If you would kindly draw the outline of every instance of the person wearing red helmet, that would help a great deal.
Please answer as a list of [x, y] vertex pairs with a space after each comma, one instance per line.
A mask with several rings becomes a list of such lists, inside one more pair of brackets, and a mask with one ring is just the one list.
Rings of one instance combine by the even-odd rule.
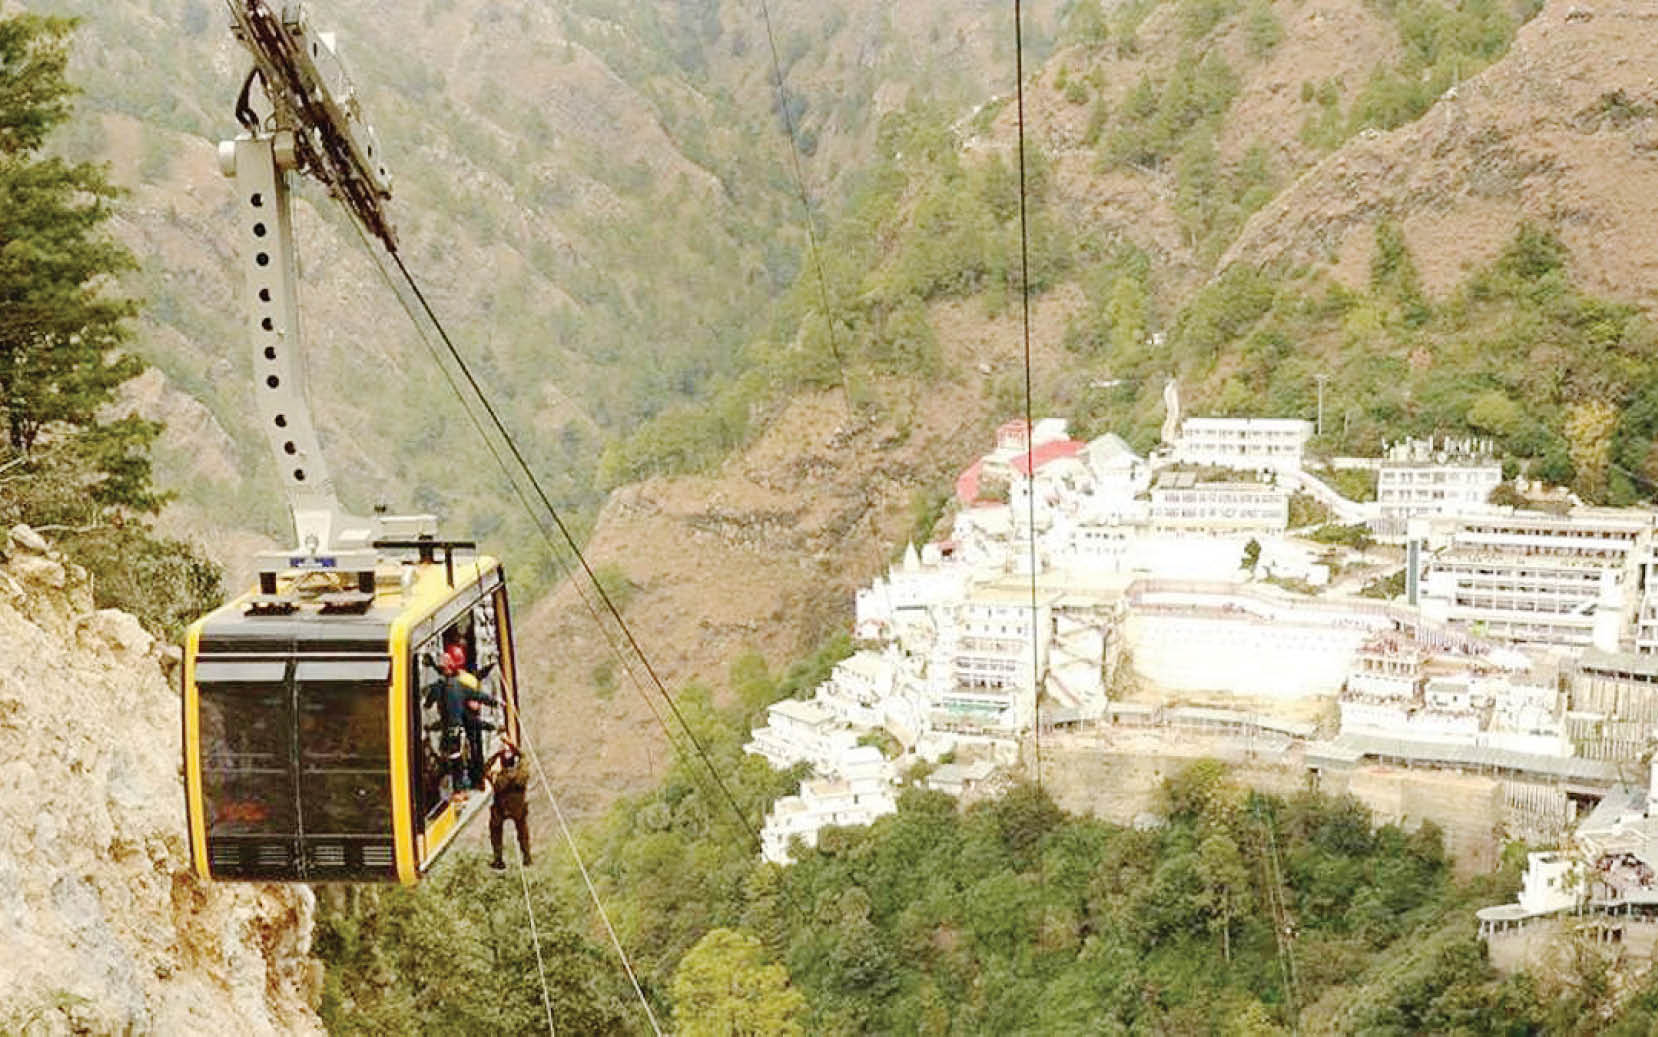
[[[483, 740], [483, 732], [494, 727], [481, 713], [482, 704], [495, 705], [494, 699], [479, 695], [466, 698], [462, 721], [466, 742], [466, 767], [468, 787], [479, 790], [483, 787], [485, 766]], [[450, 663], [461, 683], [476, 691], [480, 688], [479, 677], [467, 670], [467, 651], [463, 643], [455, 641], [445, 649], [444, 658]]]
[[479, 690], [477, 680], [463, 670], [464, 648], [458, 656], [446, 650], [435, 659], [440, 675], [425, 691], [425, 705], [442, 704], [442, 729], [441, 748], [455, 791], [482, 787], [482, 732], [485, 722], [477, 712], [478, 705], [497, 705], [497, 700]]

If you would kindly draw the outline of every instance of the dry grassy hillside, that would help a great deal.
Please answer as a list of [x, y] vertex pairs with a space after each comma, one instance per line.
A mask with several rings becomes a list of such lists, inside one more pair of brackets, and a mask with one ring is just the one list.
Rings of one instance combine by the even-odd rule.
[[[957, 379], [904, 390], [905, 396], [882, 420], [852, 419], [840, 390], [818, 391], [789, 400], [754, 442], [708, 475], [660, 478], [622, 488], [611, 494], [586, 554], [592, 566], [621, 574], [623, 616], [671, 693], [696, 680], [723, 692], [731, 662], [752, 650], [778, 672], [850, 622], [854, 590], [885, 569], [912, 533], [915, 496], [940, 493], [985, 448], [1000, 415], [990, 397], [998, 373], [1017, 372], [1022, 366], [1022, 336], [1016, 315], [990, 320], [973, 301], [939, 305], [930, 314]], [[567, 581], [520, 622], [521, 635], [533, 646], [524, 665], [534, 701], [530, 712], [558, 781], [581, 807], [592, 807], [648, 785], [671, 752], [643, 697], [667, 714], [644, 670], [635, 665], [632, 677], [617, 660], [627, 649], [611, 622], [596, 623], [597, 598]], [[1059, 290], [1038, 301], [1033, 309], [1033, 366], [1045, 372], [1059, 370], [1058, 330], [1081, 302], [1075, 290]]]
[[1652, 200], [1658, 193], [1658, 96], [1651, 71], [1658, 65], [1658, 10], [1638, 0], [1585, 4], [1553, 0], [1520, 33], [1508, 57], [1446, 94], [1424, 118], [1396, 130], [1357, 138], [1313, 168], [1251, 220], [1226, 261], [1325, 265], [1350, 285], [1366, 278], [1376, 223], [1385, 217], [1400, 224], [1429, 292], [1441, 292], [1496, 255], [1523, 219], [1551, 228], [1572, 252], [1574, 277], [1590, 292], [1654, 308], [1658, 265], [1658, 221], [1652, 217]]

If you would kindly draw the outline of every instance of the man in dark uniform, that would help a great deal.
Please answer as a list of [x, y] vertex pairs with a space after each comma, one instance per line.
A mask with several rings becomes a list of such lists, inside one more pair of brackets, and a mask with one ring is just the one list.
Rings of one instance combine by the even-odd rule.
[[490, 836], [493, 853], [492, 868], [499, 870], [506, 868], [503, 858], [503, 828], [509, 818], [515, 825], [517, 842], [524, 866], [532, 864], [527, 818], [526, 792], [529, 776], [527, 764], [515, 746], [507, 741], [503, 747], [492, 759], [489, 773], [493, 791], [490, 819]]

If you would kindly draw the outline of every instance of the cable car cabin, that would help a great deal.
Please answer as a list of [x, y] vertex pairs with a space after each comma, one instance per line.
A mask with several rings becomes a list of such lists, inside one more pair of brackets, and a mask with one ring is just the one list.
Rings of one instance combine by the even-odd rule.
[[[489, 798], [482, 790], [464, 794], [456, 787], [477, 774], [505, 736], [517, 741], [519, 722], [513, 646], [504, 572], [492, 558], [447, 558], [434, 562], [428, 550], [420, 563], [379, 564], [371, 590], [340, 594], [339, 576], [325, 571], [290, 572], [278, 578], [274, 594], [249, 593], [199, 620], [188, 630], [183, 671], [185, 763], [191, 851], [195, 871], [208, 880], [416, 882]], [[465, 670], [498, 705], [482, 705], [481, 760], [472, 756], [469, 737], [444, 744], [443, 695], [430, 693], [440, 678], [440, 658], [458, 644], [465, 651]]]

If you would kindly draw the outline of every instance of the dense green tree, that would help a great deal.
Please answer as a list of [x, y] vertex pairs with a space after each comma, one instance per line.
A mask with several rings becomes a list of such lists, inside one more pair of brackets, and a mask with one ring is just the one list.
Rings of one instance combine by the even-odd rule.
[[0, 15], [0, 427], [0, 525], [27, 522], [52, 535], [93, 574], [95, 599], [100, 606], [126, 608], [153, 630], [171, 638], [220, 598], [219, 570], [182, 543], [155, 537], [135, 515], [154, 510], [167, 498], [153, 486], [149, 451], [161, 427], [136, 416], [109, 413], [119, 386], [142, 370], [142, 362], [127, 350], [136, 303], [114, 291], [115, 278], [135, 267], [131, 254], [110, 236], [106, 225], [119, 194], [98, 165], [69, 163], [45, 153], [50, 136], [70, 119], [75, 89], [66, 77], [74, 21], [28, 14]]
[[760, 941], [747, 932], [717, 927], [709, 931], [682, 959], [672, 983], [677, 1031], [690, 1037], [729, 1037], [802, 1034], [806, 1001], [801, 992], [790, 985], [787, 969], [769, 959]]
[[[569, 925], [569, 891], [536, 874], [529, 881], [529, 898], [537, 917], [538, 959], [522, 885], [489, 872], [482, 856], [468, 855], [448, 861], [415, 889], [336, 888], [321, 896], [316, 949], [331, 964], [320, 1012], [331, 1033], [353, 1034], [436, 1032], [532, 1032], [546, 1028], [548, 1004], [559, 1032], [624, 1033], [632, 1029], [640, 1009], [612, 956]], [[543, 976], [549, 993], [543, 1002]]]
[[[73, 21], [20, 14], [0, 19], [0, 417], [11, 449], [28, 452], [52, 423], [93, 426], [98, 410], [112, 399], [115, 388], [142, 369], [137, 358], [119, 352], [129, 339], [128, 319], [136, 312], [133, 301], [106, 293], [111, 277], [133, 266], [132, 256], [103, 230], [117, 192], [100, 167], [41, 156], [48, 134], [68, 118], [73, 88], [65, 76]], [[122, 426], [129, 439], [147, 446], [145, 425]]]
[[1250, 904], [1250, 876], [1238, 845], [1227, 835], [1218, 832], [1209, 836], [1199, 845], [1197, 853], [1202, 885], [1197, 902], [1205, 916], [1208, 930], [1219, 933], [1224, 960], [1231, 962], [1231, 932], [1238, 917], [1249, 912]]

